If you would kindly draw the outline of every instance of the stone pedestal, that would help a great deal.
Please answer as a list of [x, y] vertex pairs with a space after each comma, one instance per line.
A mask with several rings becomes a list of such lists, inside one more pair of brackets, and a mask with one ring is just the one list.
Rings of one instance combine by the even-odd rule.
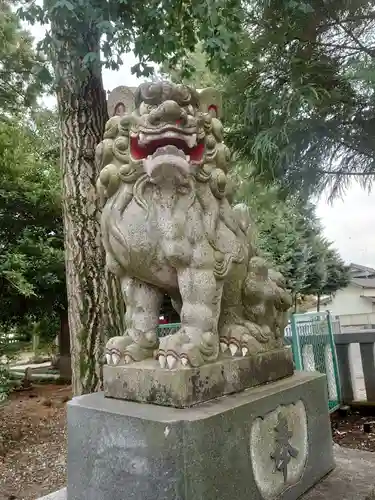
[[216, 362], [207, 364], [198, 368], [186, 367], [181, 367], [177, 370], [161, 369], [157, 361], [149, 360], [128, 365], [104, 366], [103, 378], [105, 395], [111, 398], [183, 408], [231, 394], [243, 391], [246, 389], [275, 381], [293, 375], [293, 356], [289, 346], [254, 355], [243, 357], [222, 356]]
[[295, 500], [327, 474], [334, 466], [325, 376], [311, 373], [298, 373], [291, 377], [233, 395], [227, 396], [186, 409], [181, 409], [109, 399], [102, 394], [95, 394], [74, 398], [68, 406], [68, 500], [250, 500], [272, 499]]

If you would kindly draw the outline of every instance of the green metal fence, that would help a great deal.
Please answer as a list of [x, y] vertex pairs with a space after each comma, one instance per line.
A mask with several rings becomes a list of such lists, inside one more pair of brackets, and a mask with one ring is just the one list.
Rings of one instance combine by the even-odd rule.
[[[296, 370], [317, 371], [326, 374], [328, 387], [329, 401], [329, 408], [331, 412], [337, 409], [340, 405], [341, 400], [339, 374], [334, 339], [334, 333], [339, 333], [340, 326], [338, 321], [332, 318], [329, 313], [313, 313], [309, 314], [293, 314], [289, 324], [285, 330], [285, 342], [291, 346]], [[170, 324], [159, 325], [158, 332], [160, 337], [175, 333], [179, 330], [180, 324], [174, 323]]]
[[329, 408], [331, 412], [337, 409], [340, 405], [341, 399], [339, 374], [334, 337], [334, 333], [338, 333], [340, 326], [338, 320], [332, 318], [330, 314], [326, 312], [324, 313], [294, 314], [291, 318], [290, 323], [285, 330], [285, 341], [291, 345], [296, 370], [317, 371], [326, 374], [327, 378], [329, 401]]
[[163, 337], [168, 335], [176, 333], [179, 329], [180, 328], [180, 324], [178, 323], [172, 323], [168, 324], [162, 324], [158, 326], [158, 335], [159, 337]]

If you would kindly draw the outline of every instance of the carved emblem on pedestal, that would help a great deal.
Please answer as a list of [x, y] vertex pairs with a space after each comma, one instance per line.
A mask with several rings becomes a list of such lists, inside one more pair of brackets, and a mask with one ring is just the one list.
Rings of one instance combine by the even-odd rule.
[[287, 419], [280, 411], [278, 418], [278, 423], [275, 428], [276, 436], [276, 448], [274, 453], [271, 453], [271, 458], [275, 461], [275, 465], [277, 470], [283, 473], [284, 482], [287, 482], [287, 469], [288, 465], [292, 458], [297, 458], [298, 454], [298, 450], [292, 446], [289, 441], [293, 437], [293, 433], [289, 431]]
[[307, 419], [304, 403], [300, 400], [294, 404], [280, 406], [263, 417], [257, 418], [254, 422], [251, 430], [250, 445], [253, 472], [256, 483], [263, 498], [269, 500], [276, 498], [284, 491], [299, 481], [302, 475], [306, 461], [308, 452]]

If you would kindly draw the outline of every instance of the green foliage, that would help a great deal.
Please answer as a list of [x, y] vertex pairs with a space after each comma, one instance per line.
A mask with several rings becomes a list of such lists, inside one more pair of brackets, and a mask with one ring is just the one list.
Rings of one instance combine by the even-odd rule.
[[[206, 54], [205, 54], [201, 43], [198, 43], [192, 52], [187, 55], [182, 64], [181, 63], [174, 66], [172, 66], [169, 60], [165, 60], [162, 64], [160, 70], [161, 76], [168, 78], [177, 83], [183, 82], [196, 88], [218, 87], [219, 81], [223, 81], [224, 76], [215, 71], [210, 70]], [[190, 67], [194, 68], [194, 72], [187, 75], [185, 73], [185, 67], [186, 63]]]
[[244, 20], [244, 32], [240, 50], [226, 62], [234, 68], [225, 83], [227, 109], [231, 112], [227, 115], [228, 143], [256, 166], [256, 172], [266, 183], [273, 183], [277, 179], [290, 191], [302, 193], [305, 197], [330, 185], [334, 196], [354, 177], [369, 185], [375, 173], [375, 142], [373, 133], [375, 117], [375, 61], [374, 54], [375, 32], [375, 19], [372, 2], [351, 0], [327, 2], [320, 0], [291, 1], [259, 0], [248, 4], [247, 14]]
[[291, 196], [287, 198], [280, 194], [280, 189], [277, 185], [267, 186], [254, 179], [252, 173], [248, 174], [246, 164], [238, 163], [235, 168], [236, 182], [240, 185], [237, 194], [237, 200], [249, 204], [257, 232], [257, 243], [262, 252], [275, 267], [282, 272], [296, 301], [297, 296], [330, 294], [347, 285], [349, 281], [348, 269], [337, 252], [322, 235], [323, 231], [320, 222], [316, 217], [314, 205], [306, 202], [297, 196]]
[[[204, 2], [185, 1], [155, 0], [146, 3], [137, 1], [119, 0], [100, 0], [84, 2], [80, 0], [48, 0], [41, 6], [34, 2], [24, 1], [19, 13], [22, 18], [30, 22], [51, 23], [51, 31], [40, 45], [41, 49], [61, 64], [65, 61], [75, 61], [75, 77], [83, 77], [101, 63], [97, 43], [100, 38], [100, 48], [104, 57], [103, 64], [112, 69], [117, 69], [122, 65], [122, 54], [133, 50], [139, 61], [131, 70], [138, 75], [150, 75], [153, 70], [151, 62], [161, 64], [167, 59], [172, 67], [185, 61], [184, 70], [188, 75], [194, 68], [187, 63], [187, 54], [193, 50], [198, 40], [202, 42], [202, 49], [207, 56], [211, 67], [220, 66], [221, 70], [228, 71], [227, 58], [229, 53], [237, 50], [237, 37], [242, 21], [242, 6], [240, 0], [219, 0]], [[64, 79], [68, 75], [57, 75]]]
[[338, 290], [344, 288], [348, 285], [350, 281], [350, 277], [349, 266], [346, 266], [339, 254], [335, 249], [329, 248], [326, 253], [327, 279], [321, 288], [319, 292], [320, 295], [329, 295], [333, 294]]
[[35, 112], [29, 119], [22, 122], [16, 120], [0, 123], [0, 265], [0, 295], [2, 303], [0, 314], [0, 325], [18, 325], [21, 332], [24, 327], [29, 331], [31, 322], [48, 318], [48, 326], [49, 334], [56, 335], [56, 330], [52, 330], [58, 319], [60, 311], [66, 307], [65, 279], [60, 187], [60, 177], [56, 160], [56, 141], [58, 137], [53, 138], [48, 136], [52, 131], [46, 123], [56, 121], [56, 116], [50, 111]]
[[8, 360], [12, 353], [11, 346], [7, 337], [0, 332], [0, 408], [2, 404], [6, 400], [11, 389], [10, 376], [8, 366]]
[[[31, 36], [21, 28], [19, 19], [11, 9], [12, 2], [0, 0], [0, 251], [0, 295], [2, 306], [0, 312], [0, 404], [5, 398], [11, 388], [7, 364], [19, 346], [18, 336], [30, 335], [31, 320], [49, 316], [48, 335], [52, 330], [52, 324], [56, 311], [52, 306], [52, 302], [63, 304], [65, 295], [64, 285], [61, 225], [58, 196], [59, 179], [56, 164], [56, 147], [52, 153], [51, 148], [59, 136], [52, 132], [52, 128], [44, 126], [53, 113], [48, 112], [30, 111], [45, 83], [42, 78], [43, 60], [34, 52]], [[45, 132], [50, 129], [50, 138]]]
[[11, 378], [9, 368], [9, 364], [16, 356], [19, 350], [20, 344], [14, 331], [5, 331], [2, 329], [0, 329], [0, 406], [7, 398], [12, 388]]
[[43, 68], [43, 60], [35, 54], [32, 45], [32, 40], [29, 34], [21, 29], [19, 19], [15, 13], [11, 11], [10, 2], [4, 0], [0, 0], [0, 115], [3, 119], [5, 114], [14, 113], [19, 113], [25, 106], [29, 106], [35, 102], [37, 96], [43, 87], [43, 81], [40, 77], [40, 73]]

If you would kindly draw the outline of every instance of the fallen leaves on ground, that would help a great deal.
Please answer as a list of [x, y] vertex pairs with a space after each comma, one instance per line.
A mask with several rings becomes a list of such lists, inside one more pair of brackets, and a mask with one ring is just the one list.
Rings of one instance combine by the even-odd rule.
[[52, 385], [40, 385], [24, 391], [13, 393], [9, 402], [4, 406], [0, 408], [0, 500], [33, 500], [64, 487], [66, 482], [66, 403], [71, 397], [71, 387]]
[[353, 412], [346, 415], [341, 415], [337, 414], [332, 416], [332, 432], [334, 441], [341, 446], [354, 449], [358, 449], [373, 452], [375, 451], [375, 412], [373, 416], [365, 416], [358, 412]]

